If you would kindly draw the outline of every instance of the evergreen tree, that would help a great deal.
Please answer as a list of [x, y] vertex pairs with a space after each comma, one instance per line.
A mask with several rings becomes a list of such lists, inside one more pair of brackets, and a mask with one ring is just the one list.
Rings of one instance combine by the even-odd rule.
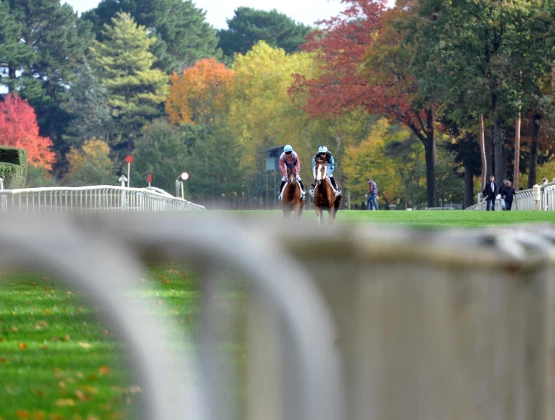
[[125, 12], [130, 14], [138, 24], [146, 27], [152, 35], [156, 37], [157, 41], [152, 50], [158, 58], [156, 66], [163, 69], [169, 73], [173, 71], [181, 72], [199, 59], [211, 57], [219, 58], [222, 54], [217, 48], [218, 40], [216, 32], [205, 20], [205, 12], [195, 7], [191, 0], [102, 0], [97, 8], [83, 14], [82, 19], [92, 22], [98, 40], [102, 41], [102, 29], [118, 13]]
[[161, 188], [171, 193], [175, 191], [175, 181], [179, 174], [186, 170], [185, 163], [188, 153], [187, 137], [183, 130], [171, 124], [165, 119], [157, 119], [146, 127], [142, 136], [136, 141], [134, 153], [133, 152], [135, 172], [141, 181], [134, 181], [135, 185], [141, 186], [149, 173], [153, 175], [153, 186]]
[[220, 39], [219, 45], [226, 56], [231, 57], [238, 53], [243, 54], [247, 53], [256, 43], [262, 40], [271, 46], [280, 48], [285, 50], [288, 54], [299, 50], [299, 45], [305, 43], [305, 37], [313, 30], [308, 26], [297, 23], [286, 15], [273, 10], [269, 12], [246, 7], [240, 7], [235, 10], [235, 14], [233, 18], [227, 20], [228, 29], [218, 31], [218, 35]]
[[112, 126], [112, 118], [109, 111], [108, 104], [109, 96], [107, 90], [101, 85], [99, 80], [93, 73], [89, 65], [85, 64], [78, 69], [79, 78], [76, 83], [71, 86], [68, 93], [69, 99], [63, 108], [70, 114], [72, 118], [70, 122], [64, 138], [69, 144], [76, 145], [81, 145], [86, 139], [97, 138], [107, 141], [110, 137]]
[[22, 41], [23, 25], [16, 21], [15, 17], [11, 12], [10, 6], [8, 0], [0, 0], [0, 85], [6, 86], [10, 91], [17, 87], [16, 70], [29, 66], [33, 59], [33, 49]]
[[116, 149], [126, 148], [128, 152], [133, 149], [133, 139], [137, 138], [144, 124], [161, 114], [163, 109], [162, 105], [167, 91], [168, 76], [160, 70], [151, 68], [156, 58], [148, 49], [156, 42], [155, 38], [149, 38], [145, 27], [136, 24], [131, 16], [126, 13], [119, 13], [112, 20], [113, 26], [106, 26], [103, 32], [104, 41], [96, 43], [92, 50], [96, 65], [102, 85], [107, 89], [109, 96], [108, 103], [113, 117], [116, 123], [116, 132], [119, 136], [119, 141], [114, 145]]
[[9, 33], [9, 39], [0, 48], [14, 48], [14, 53], [6, 63], [8, 79], [5, 84], [18, 91], [23, 98], [27, 99], [36, 112], [41, 134], [53, 139], [55, 151], [60, 155], [66, 150], [62, 136], [68, 120], [68, 115], [61, 106], [65, 99], [67, 88], [75, 79], [75, 68], [84, 59], [84, 54], [93, 39], [89, 23], [79, 22], [77, 15], [68, 4], [61, 5], [59, 0], [8, 0], [9, 8], [9, 17], [0, 12], [0, 19], [17, 22], [15, 27], [2, 25], [1, 31]]

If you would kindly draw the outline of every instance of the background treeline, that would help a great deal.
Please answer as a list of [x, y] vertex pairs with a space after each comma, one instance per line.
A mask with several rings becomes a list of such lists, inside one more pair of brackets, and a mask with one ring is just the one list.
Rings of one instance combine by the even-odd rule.
[[299, 24], [283, 14], [242, 7], [237, 9], [226, 30], [216, 30], [206, 22], [205, 13], [189, 0], [105, 0], [81, 16], [59, 0], [0, 0], [0, 144], [26, 148], [30, 160], [28, 186], [117, 184], [119, 170], [125, 170], [124, 156], [133, 155], [132, 186], [146, 186], [146, 174], [153, 174], [153, 185], [173, 193], [175, 178], [185, 170], [192, 176], [186, 183], [187, 197], [207, 205], [240, 208], [271, 206], [275, 201], [275, 183], [281, 176], [266, 172], [266, 149], [291, 143], [302, 158], [302, 178], [311, 179], [310, 160], [319, 145], [327, 145], [338, 161], [337, 177], [350, 193], [353, 204], [362, 203], [368, 175], [379, 183], [381, 205], [395, 204], [399, 207], [430, 207], [451, 203], [471, 204], [487, 175], [510, 179], [522, 189], [544, 177], [555, 178], [553, 128], [555, 9], [554, 1], [440, 0], [398, 1], [395, 7], [387, 10], [383, 1], [344, 0], [346, 11], [314, 28]]

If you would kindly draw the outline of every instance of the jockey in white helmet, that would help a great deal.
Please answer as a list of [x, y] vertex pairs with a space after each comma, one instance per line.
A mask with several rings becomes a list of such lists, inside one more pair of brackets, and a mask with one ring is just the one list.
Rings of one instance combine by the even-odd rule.
[[291, 167], [295, 169], [296, 178], [300, 185], [302, 190], [301, 193], [302, 199], [304, 199], [305, 193], [305, 188], [301, 179], [300, 174], [300, 159], [297, 153], [293, 149], [291, 145], [286, 145], [283, 152], [280, 157], [279, 162], [279, 166], [281, 171], [283, 175], [281, 184], [279, 188], [278, 196], [281, 199], [282, 190], [287, 180], [287, 168]]
[[[312, 159], [312, 170], [314, 171], [316, 159], [325, 159], [326, 168], [326, 172], [329, 178], [334, 189], [335, 196], [337, 197], [342, 191], [339, 189], [333, 176], [333, 173], [335, 166], [334, 158], [326, 146], [320, 146], [317, 153]], [[316, 179], [310, 188], [309, 192], [311, 196], [314, 196], [314, 191], [316, 183]]]

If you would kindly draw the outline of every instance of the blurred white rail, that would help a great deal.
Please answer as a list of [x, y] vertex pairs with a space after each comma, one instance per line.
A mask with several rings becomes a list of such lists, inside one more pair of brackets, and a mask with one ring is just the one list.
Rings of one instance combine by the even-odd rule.
[[[529, 189], [516, 192], [512, 207], [512, 211], [538, 210], [549, 211], [555, 211], [555, 186], [554, 182], [549, 184], [540, 186], [541, 194], [541, 198], [536, 209], [536, 202], [533, 196], [533, 190]], [[487, 203], [483, 200], [480, 202], [467, 208], [466, 210], [486, 210]], [[495, 211], [502, 211], [500, 200], [496, 200], [495, 205]]]
[[[447, 420], [555, 420], [555, 225], [546, 224], [486, 229], [414, 230], [402, 227], [358, 225], [338, 225], [320, 230], [312, 224], [284, 224], [281, 219], [261, 220], [245, 217], [213, 217], [208, 212], [193, 215], [189, 213], [60, 215], [3, 214], [0, 232], [0, 272], [20, 268], [44, 270], [88, 292], [88, 296], [119, 329], [118, 335], [128, 343], [150, 408], [143, 416], [149, 420]], [[200, 276], [199, 362], [192, 365], [162, 336], [167, 326], [143, 311], [127, 292], [135, 288], [144, 263], [186, 263], [195, 267]], [[235, 281], [242, 286], [248, 285], [248, 302], [239, 309], [247, 318], [246, 334], [247, 348], [244, 394], [247, 408], [239, 414], [226, 394], [226, 387], [232, 386], [217, 350], [232, 323], [217, 292]], [[235, 278], [221, 275], [237, 269], [242, 275]]]
[[46, 212], [60, 213], [71, 212], [79, 212], [83, 213], [94, 212], [146, 212], [196, 210], [205, 210], [204, 206], [198, 205], [183, 199], [163, 194], [144, 188], [132, 188], [112, 186], [90, 186], [86, 187], [58, 187], [0, 190], [0, 212], [10, 211], [39, 213]]

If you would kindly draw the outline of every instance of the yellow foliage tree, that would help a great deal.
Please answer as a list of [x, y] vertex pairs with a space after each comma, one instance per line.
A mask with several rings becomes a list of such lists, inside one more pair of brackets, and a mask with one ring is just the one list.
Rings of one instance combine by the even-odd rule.
[[367, 138], [358, 144], [348, 146], [345, 153], [344, 162], [345, 187], [351, 191], [351, 201], [356, 202], [362, 202], [366, 200], [364, 196], [368, 190], [367, 178], [372, 178], [378, 185], [381, 204], [398, 204], [401, 199], [406, 196], [404, 177], [400, 170], [399, 165], [403, 165], [399, 158], [385, 152], [387, 145], [396, 142], [402, 142], [410, 137], [408, 130], [396, 127], [393, 130], [386, 119], [380, 119], [371, 129]]
[[249, 151], [242, 160], [243, 168], [255, 172], [263, 162], [258, 152], [267, 148], [288, 144], [292, 145], [301, 158], [302, 178], [311, 178], [311, 160], [319, 145], [327, 145], [334, 154], [340, 168], [340, 157], [344, 147], [359, 138], [366, 125], [367, 116], [359, 112], [351, 112], [332, 120], [321, 120], [312, 117], [302, 110], [305, 98], [299, 95], [292, 96], [290, 90], [296, 76], [313, 77], [319, 71], [312, 54], [301, 52], [287, 55], [283, 49], [271, 47], [262, 40], [244, 55], [237, 55], [233, 68], [235, 78], [227, 121], [227, 125], [238, 140], [242, 148]]
[[115, 175], [112, 174], [113, 170], [113, 164], [109, 156], [110, 148], [104, 141], [97, 139], [92, 139], [85, 142], [81, 149], [72, 148], [67, 154], [67, 158], [69, 165], [69, 170], [64, 179], [66, 184], [77, 186], [114, 184], [115, 179]]
[[229, 70], [225, 65], [218, 62], [213, 58], [198, 60], [194, 66], [186, 70], [180, 75], [174, 72], [170, 79], [171, 84], [168, 95], [165, 101], [165, 106], [170, 122], [175, 124], [194, 123], [210, 124], [214, 122], [217, 116], [223, 114], [227, 106], [228, 97], [233, 85], [233, 71]]

